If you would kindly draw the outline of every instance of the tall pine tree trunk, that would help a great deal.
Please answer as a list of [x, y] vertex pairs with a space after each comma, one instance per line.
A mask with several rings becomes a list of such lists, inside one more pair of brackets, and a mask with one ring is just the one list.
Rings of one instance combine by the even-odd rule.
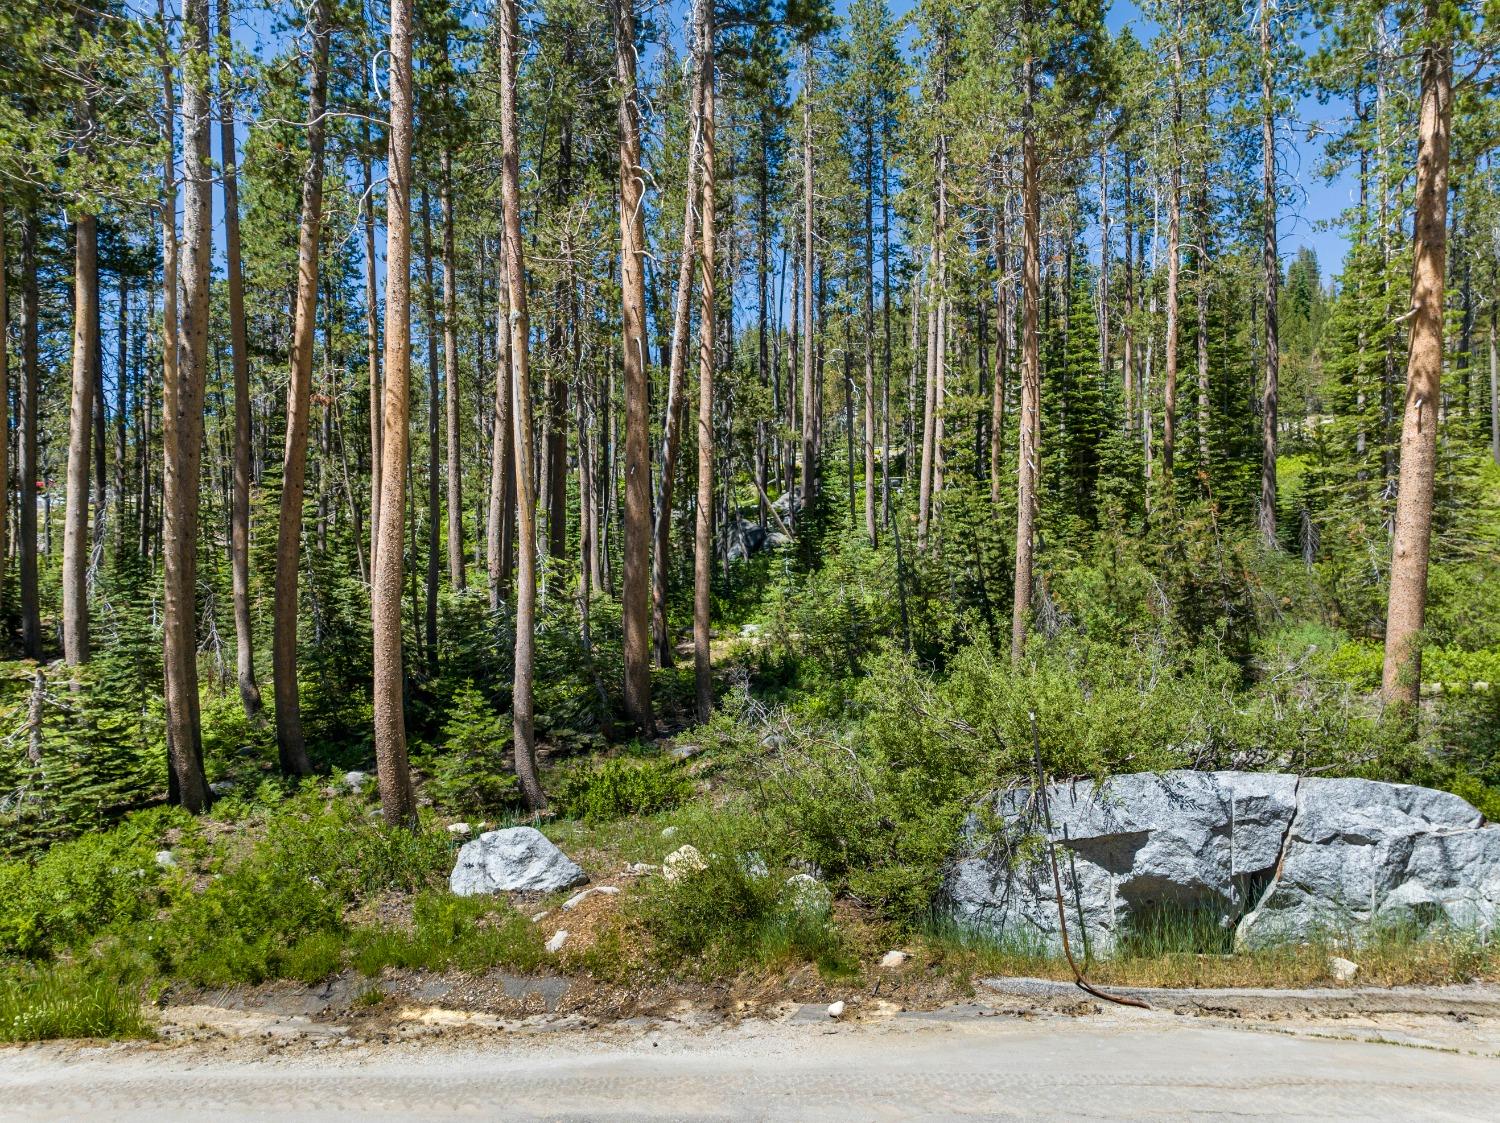
[[1176, 404], [1178, 380], [1179, 295], [1181, 198], [1182, 194], [1181, 163], [1178, 150], [1181, 140], [1182, 98], [1181, 87], [1181, 16], [1179, 10], [1173, 44], [1172, 97], [1172, 141], [1169, 210], [1167, 241], [1167, 275], [1165, 299], [1165, 333], [1162, 458], [1164, 478], [1170, 492], [1176, 441]]
[[298, 258], [282, 484], [279, 513], [273, 619], [273, 667], [279, 764], [284, 775], [301, 776], [311, 772], [301, 721], [297, 673], [300, 560], [310, 416], [313, 352], [316, 331], [325, 135], [324, 113], [326, 101], [330, 24], [326, 0], [315, 0], [311, 15], [313, 42], [307, 118], [308, 157], [301, 188], [301, 210], [298, 234]]
[[411, 0], [391, 0], [389, 42], [390, 121], [388, 130], [386, 286], [381, 491], [379, 511], [379, 549], [373, 565], [372, 600], [374, 727], [379, 790], [384, 817], [391, 825], [414, 823], [415, 803], [408, 762], [403, 706], [404, 672], [402, 642], [403, 525], [405, 513], [405, 474], [409, 450], [410, 316], [410, 269], [411, 259], [410, 194], [412, 171], [413, 116]]
[[1438, 411], [1442, 362], [1447, 203], [1453, 79], [1452, 31], [1435, 0], [1427, 0], [1428, 39], [1421, 48], [1421, 94], [1419, 111], [1410, 332], [1406, 393], [1400, 445], [1399, 488], [1394, 531], [1382, 688], [1385, 704], [1415, 706], [1421, 686], [1421, 631], [1424, 626], [1437, 445]]
[[1278, 293], [1279, 269], [1275, 151], [1274, 97], [1270, 29], [1270, 9], [1272, 0], [1261, 0], [1259, 18], [1261, 61], [1263, 212], [1263, 267], [1265, 369], [1262, 396], [1262, 463], [1258, 521], [1259, 532], [1266, 547], [1275, 549], [1277, 543], [1277, 464], [1279, 369]]
[[498, 267], [500, 273], [497, 294], [496, 367], [494, 397], [494, 426], [492, 436], [486, 557], [491, 611], [498, 611], [508, 591], [512, 575], [513, 529], [515, 498], [514, 422], [511, 386], [510, 309], [504, 234], [502, 229]]
[[427, 561], [424, 588], [424, 604], [425, 658], [429, 675], [435, 676], [438, 668], [437, 621], [439, 558], [440, 481], [439, 477], [440, 397], [438, 358], [438, 323], [431, 223], [431, 201], [425, 185], [421, 197], [423, 231], [424, 295], [428, 403], [427, 416], [427, 497], [426, 530]]
[[512, 713], [515, 769], [527, 807], [536, 812], [547, 805], [536, 772], [533, 686], [535, 654], [536, 572], [536, 500], [533, 482], [533, 450], [529, 366], [529, 326], [524, 258], [520, 221], [519, 167], [519, 132], [516, 119], [516, 89], [519, 43], [517, 0], [500, 0], [500, 66], [501, 184], [506, 272], [509, 293], [510, 371], [518, 524], [518, 560]]
[[28, 658], [38, 661], [43, 653], [38, 588], [37, 525], [39, 363], [39, 305], [37, 249], [38, 221], [34, 205], [29, 203], [23, 219], [21, 245], [21, 271], [22, 283], [20, 420], [19, 448], [20, 472], [18, 495], [18, 561], [21, 602], [22, 653]]
[[62, 586], [64, 655], [70, 667], [89, 662], [89, 612], [87, 596], [87, 576], [91, 551], [89, 528], [90, 474], [90, 446], [96, 384], [94, 369], [98, 359], [99, 279], [97, 252], [97, 217], [87, 214], [78, 216], [75, 223], [74, 310], [71, 387], [68, 434], [67, 478]]
[[812, 109], [814, 86], [813, 44], [809, 38], [804, 48], [804, 66], [802, 160], [803, 191], [802, 318], [802, 373], [801, 442], [802, 448], [801, 517], [810, 517], [817, 483], [814, 381], [815, 336], [813, 311], [815, 215], [814, 211]]
[[610, 7], [614, 28], [618, 112], [625, 411], [625, 477], [624, 564], [622, 593], [624, 665], [624, 704], [631, 721], [648, 734], [655, 728], [651, 705], [649, 612], [650, 598], [650, 535], [649, 392], [646, 365], [644, 262], [644, 174], [641, 164], [640, 117], [636, 84], [637, 62], [633, 0], [611, 0]]
[[1040, 368], [1039, 339], [1040, 265], [1040, 192], [1033, 105], [1035, 90], [1031, 59], [1023, 64], [1024, 107], [1022, 141], [1022, 291], [1021, 394], [1018, 442], [1016, 559], [1014, 576], [1011, 660], [1017, 663], [1023, 654], [1030, 616], [1035, 521], [1037, 513], [1040, 458]]
[[450, 585], [455, 592], [463, 592], [467, 586], [463, 528], [462, 465], [460, 448], [461, 420], [458, 365], [454, 211], [452, 192], [452, 159], [450, 151], [446, 146], [440, 156], [442, 181], [440, 193], [441, 216], [443, 225], [443, 295], [444, 385], [446, 415], [448, 564]]
[[670, 552], [670, 528], [685, 397], [683, 385], [691, 306], [692, 277], [697, 251], [697, 219], [700, 196], [701, 149], [704, 126], [702, 112], [703, 85], [698, 76], [706, 62], [702, 55], [701, 27], [709, 0], [696, 0], [694, 18], [700, 29], [695, 47], [695, 76], [689, 92], [688, 122], [692, 137], [687, 158], [683, 228], [669, 357], [667, 396], [663, 422], [663, 436], [656, 502], [652, 567], [653, 587], [653, 635], [658, 665], [669, 668], [673, 662], [672, 640], [667, 615], [667, 601]]
[[715, 52], [712, 1], [706, 0], [700, 6], [700, 58], [697, 79], [701, 87], [702, 187], [701, 291], [699, 337], [698, 469], [695, 537], [693, 626], [696, 706], [698, 722], [706, 722], [712, 713], [713, 697], [710, 649], [710, 624], [713, 535], [714, 469], [714, 435], [713, 430], [716, 328], [715, 163]]
[[207, 369], [212, 225], [212, 171], [209, 152], [211, 124], [208, 82], [208, 0], [190, 0], [185, 9], [185, 41], [183, 118], [185, 194], [181, 269], [182, 303], [175, 376], [166, 381], [163, 406], [163, 552], [165, 573], [163, 610], [165, 691], [171, 795], [189, 811], [201, 811], [210, 799], [203, 773], [196, 644], [196, 562], [204, 392]]
[[236, 674], [242, 705], [248, 718], [259, 719], [263, 706], [255, 672], [249, 590], [249, 513], [251, 428], [246, 317], [244, 303], [237, 183], [237, 158], [233, 88], [231, 0], [218, 0], [219, 86], [227, 291], [230, 332], [234, 419], [233, 480], [230, 520], [230, 545], [233, 609], [236, 633]]

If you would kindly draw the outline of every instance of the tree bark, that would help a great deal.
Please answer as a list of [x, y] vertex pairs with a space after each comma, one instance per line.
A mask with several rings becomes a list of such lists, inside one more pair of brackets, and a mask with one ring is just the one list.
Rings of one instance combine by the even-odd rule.
[[370, 443], [370, 578], [373, 586], [376, 558], [378, 554], [380, 526], [380, 504], [382, 489], [381, 348], [377, 286], [375, 219], [373, 191], [371, 124], [367, 118], [363, 124], [363, 149], [361, 164], [363, 176], [362, 211], [364, 239], [364, 262], [366, 333]]
[[1425, 4], [1429, 38], [1421, 48], [1421, 89], [1414, 215], [1414, 240], [1407, 384], [1400, 445], [1399, 486], [1394, 532], [1382, 688], [1386, 705], [1415, 707], [1421, 684], [1421, 632], [1424, 627], [1437, 443], [1437, 418], [1442, 363], [1447, 204], [1453, 80], [1452, 32], [1436, 0]]
[[707, 722], [713, 707], [710, 618], [713, 553], [714, 445], [713, 429], [716, 325], [715, 166], [715, 51], [712, 1], [706, 0], [700, 6], [700, 35], [702, 46], [697, 79], [701, 87], [702, 185], [701, 285], [699, 339], [698, 469], [695, 535], [693, 628], [696, 708], [699, 723]]
[[509, 293], [510, 370], [518, 523], [518, 561], [512, 714], [516, 772], [527, 806], [536, 812], [547, 804], [536, 773], [533, 686], [535, 652], [536, 560], [535, 498], [532, 463], [533, 452], [529, 365], [529, 327], [523, 243], [521, 239], [519, 177], [519, 141], [516, 117], [516, 82], [519, 42], [517, 0], [500, 0], [500, 117], [502, 145], [501, 184], [506, 270]]
[[647, 735], [655, 729], [651, 704], [649, 610], [651, 593], [649, 563], [650, 539], [649, 390], [646, 367], [644, 264], [644, 174], [640, 162], [640, 117], [636, 84], [637, 63], [633, 0], [609, 0], [615, 35], [615, 54], [618, 106], [625, 413], [625, 476], [624, 563], [622, 594], [624, 664], [624, 705], [629, 718]]
[[403, 524], [405, 513], [405, 475], [409, 444], [410, 320], [410, 199], [413, 129], [411, 0], [392, 0], [390, 7], [389, 52], [390, 121], [388, 131], [386, 285], [381, 489], [378, 542], [380, 547], [373, 566], [372, 596], [374, 728], [379, 789], [384, 817], [392, 825], [409, 825], [415, 821], [415, 803], [408, 762], [403, 707], [404, 673], [402, 643]]
[[1262, 466], [1258, 521], [1261, 538], [1267, 547], [1274, 549], [1277, 544], [1277, 465], [1279, 366], [1278, 285], [1279, 279], [1279, 253], [1277, 233], [1277, 196], [1276, 189], [1274, 93], [1270, 30], [1270, 9], [1272, 0], [1261, 0], [1259, 18], [1260, 25], [1263, 174], [1263, 255], [1265, 371], [1262, 398]]
[[228, 309], [229, 313], [234, 410], [233, 476], [230, 518], [230, 549], [233, 609], [236, 633], [236, 673], [241, 702], [248, 718], [258, 720], [264, 708], [255, 673], [249, 590], [249, 513], [251, 428], [246, 317], [244, 303], [237, 181], [237, 157], [233, 86], [231, 0], [218, 0], [219, 46], [218, 68]]
[[864, 510], [866, 535], [872, 547], [877, 544], [875, 464], [875, 389], [874, 256], [874, 171], [875, 151], [873, 110], [865, 125], [864, 261], [865, 271], [863, 323], [864, 345], [864, 435]]
[[802, 345], [801, 442], [802, 446], [801, 517], [810, 517], [817, 485], [815, 412], [815, 335], [813, 314], [814, 260], [814, 241], [815, 229], [812, 119], [812, 100], [815, 88], [813, 45], [810, 38], [804, 46], [803, 139], [803, 222]]
[[[0, 610], [4, 607], [5, 598], [4, 591], [8, 574], [10, 541], [9, 524], [9, 508], [11, 484], [9, 454], [10, 446], [9, 427], [11, 414], [10, 405], [9, 331], [10, 309], [8, 286], [8, 249], [9, 227], [5, 217], [4, 189], [0, 187], [0, 410], [4, 411], [0, 423]], [[124, 311], [122, 302], [122, 326], [124, 322]], [[123, 364], [120, 377], [124, 377]]]
[[1182, 62], [1181, 43], [1182, 23], [1179, 9], [1173, 43], [1172, 106], [1170, 193], [1167, 244], [1167, 276], [1165, 300], [1165, 333], [1162, 458], [1164, 479], [1170, 492], [1176, 439], [1176, 402], [1178, 382], [1180, 227], [1182, 185], [1180, 155], [1182, 107], [1181, 78]]
[[424, 297], [428, 403], [427, 416], [427, 502], [426, 535], [427, 556], [424, 592], [425, 659], [429, 675], [436, 677], [438, 666], [437, 615], [439, 571], [439, 521], [441, 508], [439, 471], [440, 393], [438, 366], [438, 323], [431, 224], [431, 209], [429, 193], [424, 185], [421, 197], [423, 236], [422, 248], [425, 280]]
[[460, 447], [461, 420], [457, 347], [457, 325], [454, 218], [451, 151], [445, 146], [440, 158], [442, 179], [440, 201], [443, 230], [443, 305], [444, 387], [446, 414], [448, 565], [450, 585], [456, 593], [466, 590], [466, 570], [463, 527], [462, 466]]
[[1018, 663], [1023, 653], [1030, 617], [1033, 558], [1033, 544], [1040, 459], [1040, 368], [1038, 319], [1040, 294], [1040, 194], [1033, 105], [1035, 92], [1032, 60], [1028, 58], [1023, 65], [1022, 194], [1022, 291], [1021, 394], [1018, 442], [1016, 562], [1014, 576], [1011, 659]]
[[316, 333], [325, 137], [324, 111], [326, 103], [330, 26], [326, 0], [314, 0], [312, 11], [312, 56], [307, 117], [308, 157], [301, 188], [301, 211], [298, 235], [298, 260], [282, 486], [279, 512], [273, 626], [273, 664], [276, 727], [280, 768], [285, 776], [301, 776], [311, 773], [300, 716], [297, 668], [300, 565], [314, 343]]
[[96, 380], [94, 370], [98, 359], [99, 283], [97, 252], [97, 217], [81, 214], [75, 221], [74, 314], [62, 589], [64, 654], [67, 665], [76, 666], [89, 661], [89, 610], [87, 596], [87, 576], [91, 551], [89, 526], [90, 450]]
[[515, 468], [513, 408], [511, 387], [510, 308], [505, 251], [505, 238], [502, 230], [497, 291], [496, 367], [488, 517], [487, 560], [491, 612], [497, 612], [508, 591], [512, 577], [513, 525], [515, 514]]
[[668, 384], [654, 526], [655, 549], [652, 561], [653, 593], [653, 636], [659, 666], [668, 667], [673, 664], [672, 640], [667, 615], [668, 576], [670, 556], [670, 528], [685, 395], [683, 389], [686, 346], [689, 329], [693, 269], [697, 253], [697, 214], [700, 198], [701, 150], [703, 130], [701, 69], [704, 65], [701, 27], [709, 0], [696, 0], [694, 18], [700, 28], [695, 46], [695, 77], [689, 92], [688, 121], [692, 134], [687, 161], [682, 241], [669, 354]]
[[208, 73], [209, 33], [207, 0], [189, 0], [184, 11], [185, 42], [183, 119], [186, 187], [183, 219], [182, 318], [174, 376], [165, 382], [163, 409], [163, 552], [165, 572], [163, 610], [165, 691], [171, 795], [189, 811], [202, 811], [210, 800], [203, 772], [196, 643], [196, 560], [204, 397], [207, 364], [211, 258], [212, 182], [209, 147], [211, 124]]
[[38, 223], [35, 207], [31, 203], [23, 216], [21, 244], [21, 363], [18, 513], [18, 561], [21, 602], [22, 652], [28, 659], [39, 660], [43, 655], [38, 586], [37, 522], [39, 362], [39, 302], [37, 257]]

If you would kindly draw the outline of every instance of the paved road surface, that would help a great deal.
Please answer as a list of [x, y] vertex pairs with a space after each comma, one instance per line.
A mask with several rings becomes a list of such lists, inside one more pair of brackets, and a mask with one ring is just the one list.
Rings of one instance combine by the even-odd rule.
[[764, 1024], [704, 1032], [489, 1037], [457, 1045], [434, 1041], [377, 1047], [307, 1049], [298, 1054], [230, 1059], [201, 1048], [116, 1047], [94, 1050], [53, 1046], [0, 1050], [0, 1117], [7, 1119], [170, 1120], [437, 1119], [620, 1119], [829, 1120], [995, 1118], [1196, 1118], [1231, 1115], [1258, 1118], [1492, 1120], [1500, 1116], [1500, 1059], [1396, 1045], [1298, 1036], [1187, 1021], [985, 1019], [946, 1023], [894, 1021], [878, 1026]]

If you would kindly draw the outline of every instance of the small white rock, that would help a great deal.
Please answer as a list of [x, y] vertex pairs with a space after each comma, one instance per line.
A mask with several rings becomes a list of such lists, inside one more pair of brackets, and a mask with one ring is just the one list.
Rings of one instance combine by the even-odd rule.
[[1328, 959], [1327, 966], [1330, 974], [1337, 982], [1350, 982], [1355, 978], [1359, 970], [1359, 965], [1345, 958], [1337, 956], [1333, 956]]
[[674, 826], [669, 826], [662, 829], [660, 836], [665, 839], [670, 839], [676, 836], [678, 829]]
[[543, 910], [532, 915], [529, 920], [533, 923], [538, 923], [550, 914], [550, 910]]
[[572, 909], [592, 895], [615, 895], [621, 891], [616, 887], [607, 885], [592, 887], [575, 894], [562, 904], [562, 909], [567, 911]]
[[550, 953], [555, 953], [561, 950], [569, 938], [569, 932], [566, 930], [559, 930], [545, 943], [545, 949]]
[[156, 852], [155, 857], [155, 861], [158, 866], [164, 869], [175, 868], [177, 865], [177, 861], [173, 852], [169, 849]]
[[457, 836], [467, 836], [471, 831], [470, 823], [464, 822], [455, 822], [447, 826], [448, 833]]
[[663, 874], [668, 881], [675, 881], [693, 872], [698, 872], [707, 869], [707, 865], [701, 853], [692, 844], [687, 844], [674, 851], [664, 859]]
[[647, 863], [628, 863], [622, 872], [623, 876], [638, 877], [653, 875], [660, 871], [660, 867]]
[[343, 777], [343, 784], [351, 791], [360, 791], [370, 777], [368, 773], [361, 771], [356, 770], [346, 772]]
[[897, 968], [902, 966], [909, 958], [909, 953], [901, 950], [890, 950], [881, 958], [880, 965], [883, 968]]
[[845, 1012], [845, 1005], [844, 1001], [840, 1000], [830, 1004], [827, 1009], [827, 1015], [833, 1019], [841, 1019]]

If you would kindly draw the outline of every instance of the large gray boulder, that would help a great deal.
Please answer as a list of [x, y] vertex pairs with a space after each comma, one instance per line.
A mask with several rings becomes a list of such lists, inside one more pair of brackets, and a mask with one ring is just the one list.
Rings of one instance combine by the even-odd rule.
[[[1488, 931], [1500, 916], [1500, 829], [1486, 826], [1478, 811], [1456, 796], [1423, 788], [1350, 779], [1306, 779], [1279, 774], [1173, 771], [1049, 785], [1048, 796], [1069, 933], [1075, 948], [1107, 956], [1126, 933], [1160, 924], [1192, 924], [1207, 942], [1261, 944], [1329, 935], [1356, 936], [1372, 922], [1429, 925], [1441, 919], [1461, 928]], [[967, 823], [962, 851], [945, 880], [942, 904], [960, 926], [992, 934], [1017, 947], [1056, 954], [1061, 946], [1057, 899], [1045, 846], [1036, 845], [1045, 832], [1040, 801], [1029, 787], [1005, 793]], [[983, 820], [1004, 825], [996, 832], [982, 825]]]
[[450, 878], [450, 889], [458, 896], [469, 896], [509, 891], [549, 891], [568, 888], [586, 882], [588, 878], [584, 871], [541, 833], [532, 827], [515, 827], [485, 833], [462, 846]]

